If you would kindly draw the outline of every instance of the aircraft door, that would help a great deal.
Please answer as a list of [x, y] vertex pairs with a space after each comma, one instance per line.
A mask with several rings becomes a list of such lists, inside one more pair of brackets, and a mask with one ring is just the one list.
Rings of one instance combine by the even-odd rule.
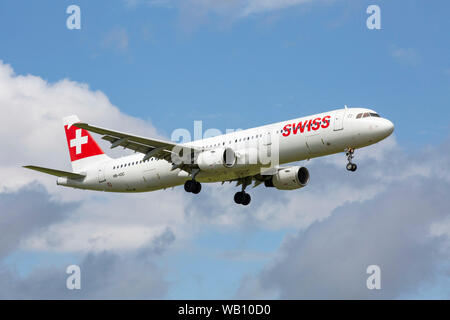
[[264, 166], [271, 165], [273, 148], [274, 144], [273, 137], [273, 135], [270, 128], [262, 128], [258, 130], [258, 142], [259, 140], [258, 147], [258, 162]]
[[268, 131], [259, 133], [263, 135], [263, 146], [267, 153], [267, 156], [271, 157], [272, 142], [272, 138], [270, 130], [265, 130]]
[[345, 116], [346, 110], [347, 109], [343, 109], [335, 112], [334, 119], [334, 131], [343, 130], [343, 121]]
[[98, 182], [101, 183], [106, 182], [105, 171], [104, 167], [100, 167], [98, 170]]

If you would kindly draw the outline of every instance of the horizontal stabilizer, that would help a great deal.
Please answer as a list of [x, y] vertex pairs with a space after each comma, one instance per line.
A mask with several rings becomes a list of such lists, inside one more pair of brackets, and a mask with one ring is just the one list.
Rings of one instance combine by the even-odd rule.
[[85, 177], [85, 175], [81, 174], [52, 169], [37, 166], [33, 166], [29, 165], [31, 166], [22, 166], [25, 168], [41, 172], [55, 176], [60, 177], [66, 177], [72, 179], [81, 179]]

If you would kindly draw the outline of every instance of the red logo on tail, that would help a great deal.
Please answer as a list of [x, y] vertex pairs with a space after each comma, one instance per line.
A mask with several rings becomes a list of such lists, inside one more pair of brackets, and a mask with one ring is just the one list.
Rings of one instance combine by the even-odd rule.
[[101, 154], [103, 154], [103, 152], [96, 142], [91, 136], [88, 131], [76, 127], [72, 125], [70, 126], [64, 125], [70, 156], [71, 161], [74, 161], [85, 158]]

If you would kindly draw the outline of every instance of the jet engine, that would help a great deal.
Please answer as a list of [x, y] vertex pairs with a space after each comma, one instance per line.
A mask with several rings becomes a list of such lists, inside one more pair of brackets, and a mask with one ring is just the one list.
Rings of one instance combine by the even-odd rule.
[[292, 190], [304, 187], [308, 184], [309, 180], [309, 172], [306, 167], [292, 166], [290, 167], [280, 168], [277, 173], [273, 175], [270, 179], [265, 181], [265, 187], [274, 187], [280, 190]]
[[197, 160], [197, 164], [201, 170], [206, 171], [214, 171], [221, 170], [234, 167], [236, 163], [236, 155], [232, 148], [219, 148], [218, 149], [208, 150], [201, 152], [198, 156]]

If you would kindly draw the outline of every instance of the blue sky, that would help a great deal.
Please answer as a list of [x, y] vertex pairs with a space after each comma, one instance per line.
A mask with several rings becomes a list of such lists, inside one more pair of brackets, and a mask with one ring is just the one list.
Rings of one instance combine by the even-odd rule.
[[[208, 126], [221, 129], [253, 126], [321, 111], [344, 105], [371, 106], [395, 121], [397, 138], [406, 142], [412, 139], [421, 144], [434, 139], [448, 130], [445, 103], [449, 101], [449, 46], [446, 35], [449, 25], [445, 9], [449, 5], [444, 1], [379, 1], [382, 8], [382, 30], [374, 31], [365, 28], [367, 1], [335, 1], [330, 4], [319, 2], [234, 20], [226, 14], [205, 13], [201, 18], [192, 17], [180, 8], [142, 4], [130, 5], [124, 0], [108, 2], [76, 1], [82, 11], [82, 29], [76, 31], [65, 29], [65, 8], [74, 1], [8, 2], [1, 4], [1, 22], [2, 60], [13, 65], [18, 74], [37, 74], [51, 82], [66, 77], [76, 81], [88, 83], [91, 88], [104, 91], [113, 103], [131, 115], [150, 120], [167, 135], [175, 128], [188, 126], [192, 120], [201, 119]], [[422, 109], [427, 109], [427, 120], [423, 119]]]
[[[224, 8], [208, 0], [201, 6], [194, 0], [181, 3], [177, 1], [54, 1], [4, 1], [0, 3], [0, 60], [10, 65], [18, 75], [34, 75], [53, 83], [65, 78], [87, 84], [91, 90], [100, 90], [125, 114], [148, 121], [167, 138], [175, 128], [193, 129], [193, 120], [203, 120], [203, 128], [245, 128], [321, 112], [346, 105], [372, 108], [395, 123], [396, 147], [408, 156], [428, 147], [438, 148], [449, 137], [450, 66], [449, 1], [349, 1], [307, 1], [240, 17], [240, 6]], [[266, 228], [260, 225], [245, 225], [232, 228], [210, 228], [206, 226], [184, 244], [184, 249], [174, 249], [158, 258], [157, 263], [166, 273], [169, 284], [167, 298], [234, 298], [244, 276], [260, 274], [289, 236], [300, 231], [297, 227]], [[7, 265], [17, 267], [22, 275], [30, 274], [37, 268], [50, 265], [65, 265], [70, 258], [82, 260], [84, 255], [74, 252], [57, 253], [16, 250], [5, 260]], [[67, 30], [65, 10], [72, 3], [81, 7], [81, 30]], [[381, 7], [382, 30], [368, 30], [366, 26], [368, 4], [377, 4]], [[445, 297], [438, 287], [428, 284], [425, 293], [403, 292], [406, 297]]]

